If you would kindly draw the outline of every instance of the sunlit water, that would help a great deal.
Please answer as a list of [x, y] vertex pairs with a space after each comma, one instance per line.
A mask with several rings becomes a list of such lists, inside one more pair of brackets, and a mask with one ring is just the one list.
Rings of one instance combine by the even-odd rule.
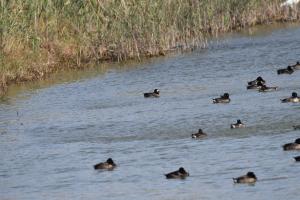
[[[280, 99], [291, 95], [293, 91], [300, 93], [300, 70], [291, 75], [277, 75], [276, 70], [300, 60], [300, 26], [292, 26], [283, 27], [261, 27], [251, 32], [230, 34], [219, 40], [211, 42], [209, 49], [163, 58], [154, 59], [143, 63], [125, 66], [112, 66], [109, 70], [91, 69], [86, 72], [66, 73], [61, 77], [55, 76], [53, 85], [42, 82], [15, 87], [12, 92], [0, 102], [0, 199], [103, 199], [107, 200], [120, 199], [124, 200], [131, 199], [171, 200], [182, 199], [267, 199], [278, 200], [299, 198], [300, 192], [299, 174], [300, 164], [293, 161], [293, 156], [300, 155], [300, 152], [283, 152], [281, 145], [300, 137], [300, 131], [293, 130], [292, 126], [300, 123], [300, 104], [281, 104]], [[247, 82], [261, 75], [270, 86], [279, 86], [278, 92], [260, 93], [254, 90], [246, 90]], [[254, 185], [234, 185], [231, 178], [244, 174], [249, 171], [254, 171], [260, 180]], [[113, 171], [95, 171], [92, 165], [105, 160], [111, 156], [119, 166]], [[176, 170], [182, 166], [191, 174], [186, 180], [166, 180], [163, 174]], [[225, 92], [231, 94], [232, 103], [225, 105], [212, 104], [212, 98], [219, 96]], [[159, 88], [162, 96], [156, 99], [144, 99], [142, 94], [155, 88]], [[189, 137], [201, 127], [209, 136], [202, 140], [194, 140]], [[248, 126], [243, 129], [231, 130], [229, 125], [238, 119], [240, 119]]]

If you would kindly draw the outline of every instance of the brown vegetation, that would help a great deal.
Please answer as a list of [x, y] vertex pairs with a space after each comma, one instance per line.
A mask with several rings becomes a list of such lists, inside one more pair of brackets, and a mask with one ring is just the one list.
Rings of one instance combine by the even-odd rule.
[[55, 71], [67, 68], [80, 68], [89, 63], [97, 63], [105, 61], [124, 61], [130, 59], [140, 59], [147, 57], [164, 55], [173, 50], [185, 50], [197, 47], [203, 47], [206, 43], [207, 34], [215, 36], [219, 33], [254, 25], [268, 23], [275, 21], [281, 22], [299, 20], [299, 6], [281, 8], [280, 4], [283, 0], [152, 0], [91, 0], [65, 1], [49, 0], [41, 1], [25, 0], [8, 1], [0, 0], [1, 11], [0, 19], [0, 93], [4, 93], [9, 84], [44, 78]]

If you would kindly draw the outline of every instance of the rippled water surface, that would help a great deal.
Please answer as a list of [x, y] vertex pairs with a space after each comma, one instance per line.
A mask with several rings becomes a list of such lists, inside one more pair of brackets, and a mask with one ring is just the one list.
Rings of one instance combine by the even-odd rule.
[[[241, 33], [228, 34], [218, 41], [212, 41], [208, 49], [164, 58], [158, 58], [137, 64], [115, 65], [105, 70], [100, 67], [82, 72], [67, 72], [62, 75], [55, 75], [46, 81], [11, 88], [8, 96], [2, 99], [0, 105], [0, 199], [103, 199], [107, 200], [120, 199], [124, 200], [131, 199], [171, 200], [182, 199], [270, 199], [274, 200], [297, 199], [300, 194], [299, 178], [300, 164], [293, 161], [293, 156], [300, 155], [300, 152], [283, 152], [281, 145], [300, 137], [300, 130], [293, 130], [292, 126], [300, 123], [300, 104], [281, 104], [280, 99], [291, 95], [293, 91], [300, 93], [300, 70], [291, 75], [277, 76], [276, 70], [300, 60], [300, 25], [261, 27]], [[246, 83], [260, 75], [265, 79], [268, 85], [280, 87], [278, 91], [267, 93], [246, 90]], [[260, 180], [254, 185], [234, 185], [231, 178], [244, 174], [249, 171], [254, 171]], [[113, 171], [94, 171], [93, 165], [111, 156], [119, 166]], [[191, 174], [186, 180], [166, 180], [163, 174], [176, 170], [182, 166]], [[225, 92], [229, 92], [232, 100], [230, 104], [220, 105], [213, 104], [211, 99]], [[150, 91], [159, 87], [162, 97], [155, 99], [144, 99], [142, 93]], [[189, 136], [200, 128], [207, 132], [208, 137], [202, 140], [193, 140]], [[245, 129], [231, 130], [229, 125], [240, 118], [247, 125]]]

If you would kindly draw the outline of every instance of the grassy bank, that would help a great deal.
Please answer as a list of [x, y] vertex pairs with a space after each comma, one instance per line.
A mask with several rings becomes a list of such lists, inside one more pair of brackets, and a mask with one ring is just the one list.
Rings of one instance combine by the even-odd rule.
[[273, 21], [282, 21], [299, 20], [299, 6], [289, 9], [280, 8], [281, 0], [153, 0], [79, 0], [75, 1], [67, 0], [63, 1], [57, 0], [18, 0], [12, 1], [0, 0], [0, 86], [0, 93], [5, 91], [9, 84], [43, 78], [55, 71], [67, 68], [76, 68], [83, 67], [88, 63], [95, 63], [105, 61], [120, 61], [162, 55], [172, 50], [194, 48], [205, 44], [207, 34], [217, 35], [218, 33]]

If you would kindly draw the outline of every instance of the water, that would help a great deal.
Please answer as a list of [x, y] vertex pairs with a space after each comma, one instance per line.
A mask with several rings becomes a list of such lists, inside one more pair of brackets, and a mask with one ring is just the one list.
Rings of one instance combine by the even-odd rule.
[[[291, 142], [300, 136], [300, 131], [293, 130], [292, 126], [300, 123], [300, 104], [281, 104], [280, 99], [291, 95], [292, 90], [300, 93], [300, 70], [291, 75], [277, 76], [276, 70], [300, 60], [300, 26], [296, 25], [280, 26], [264, 26], [241, 33], [228, 34], [218, 41], [212, 41], [208, 49], [180, 55], [154, 59], [141, 63], [122, 66], [116, 64], [109, 68], [90, 69], [85, 72], [67, 72], [62, 75], [55, 75], [48, 80], [11, 88], [7, 97], [3, 98], [0, 105], [0, 199], [103, 199], [108, 200], [123, 199], [162, 199], [166, 200], [183, 199], [295, 199], [300, 195], [298, 175], [300, 167], [293, 159], [300, 152], [284, 152], [281, 147], [284, 143]], [[261, 75], [270, 86], [279, 86], [278, 92], [262, 93], [246, 90], [246, 83]], [[244, 174], [249, 171], [254, 171], [260, 180], [253, 186], [233, 184], [232, 178]], [[111, 156], [119, 166], [114, 171], [100, 172], [93, 169], [94, 164], [105, 160]], [[163, 174], [176, 170], [182, 166], [191, 174], [186, 180], [166, 180]], [[232, 102], [226, 105], [212, 105], [212, 99], [225, 92], [231, 93]], [[162, 96], [157, 99], [144, 99], [142, 93], [150, 91], [159, 87]], [[194, 140], [189, 137], [201, 127], [209, 136], [202, 140]], [[239, 118], [248, 126], [244, 129], [232, 130], [228, 127]]]

